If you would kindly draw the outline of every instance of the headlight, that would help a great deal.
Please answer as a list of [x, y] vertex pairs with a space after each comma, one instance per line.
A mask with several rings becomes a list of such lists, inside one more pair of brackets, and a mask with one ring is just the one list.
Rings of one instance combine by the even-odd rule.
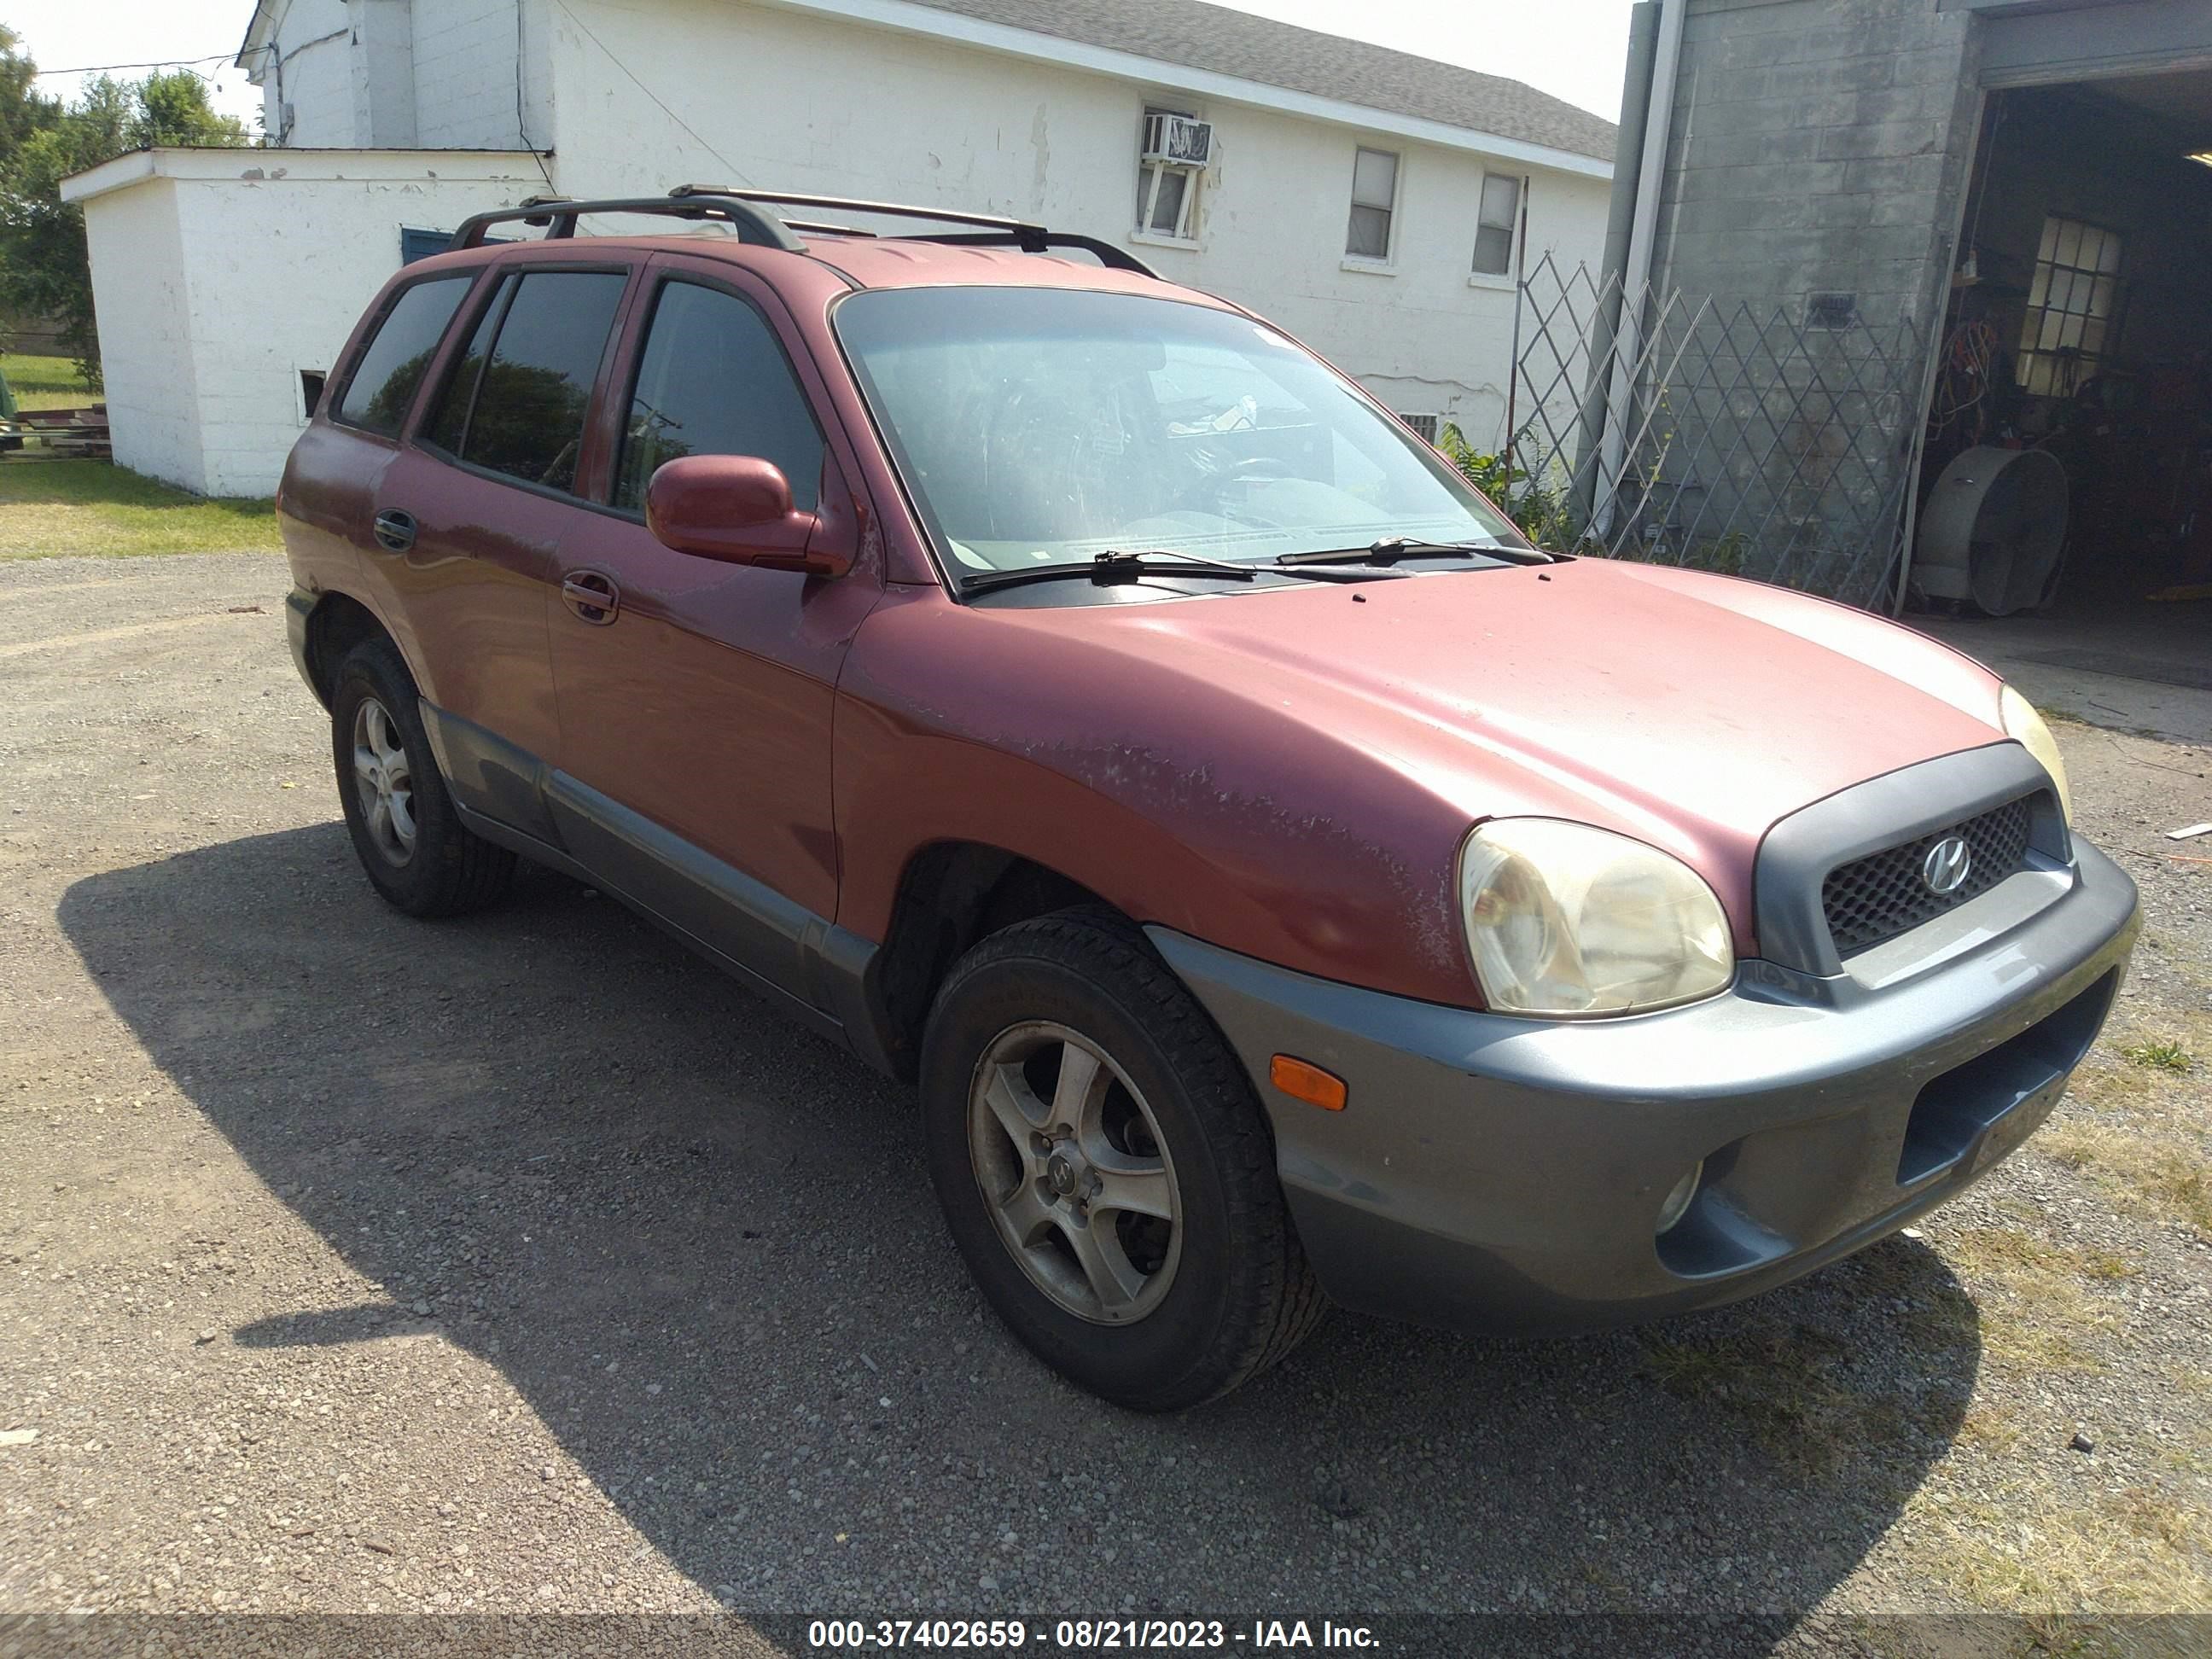
[[2045, 721], [2028, 702], [2008, 684], [2001, 692], [2001, 714], [2003, 729], [2009, 737], [2021, 743], [2049, 774], [2057, 791], [2063, 814], [2071, 824], [2070, 799], [2066, 771], [2056, 742]]
[[1603, 1016], [1668, 1006], [1712, 994], [1729, 985], [1735, 965], [1726, 915], [1711, 887], [1683, 862], [1647, 844], [1595, 828], [1559, 819], [1499, 818], [1476, 828], [1461, 857], [1461, 894], [1475, 969], [1488, 1006], [1497, 1012], [1561, 1016]]

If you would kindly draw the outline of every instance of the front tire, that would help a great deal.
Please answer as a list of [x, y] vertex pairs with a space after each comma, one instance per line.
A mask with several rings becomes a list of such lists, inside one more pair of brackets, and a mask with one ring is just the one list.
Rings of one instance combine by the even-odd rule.
[[415, 684], [396, 647], [380, 637], [360, 643], [341, 661], [331, 702], [334, 766], [346, 823], [363, 870], [384, 899], [412, 916], [434, 917], [464, 914], [493, 904], [507, 892], [517, 866], [516, 854], [477, 836], [460, 822], [422, 726]]
[[1187, 1408], [1227, 1393], [1288, 1353], [1316, 1325], [1326, 1304], [1297, 1241], [1275, 1172], [1272, 1139], [1246, 1074], [1200, 1006], [1131, 925], [1114, 913], [1085, 908], [1024, 922], [981, 941], [957, 963], [935, 1000], [921, 1063], [924, 1124], [931, 1174], [952, 1237], [988, 1301], [1026, 1346], [1080, 1386], [1121, 1406], [1154, 1413]]

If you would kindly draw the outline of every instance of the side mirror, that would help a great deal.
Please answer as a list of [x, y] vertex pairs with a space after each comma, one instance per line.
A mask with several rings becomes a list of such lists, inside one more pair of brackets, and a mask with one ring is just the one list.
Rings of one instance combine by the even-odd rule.
[[825, 461], [822, 514], [794, 508], [788, 479], [775, 464], [757, 456], [695, 455], [668, 461], [654, 471], [647, 485], [646, 504], [647, 526], [656, 539], [674, 551], [717, 561], [830, 576], [842, 575], [852, 563], [852, 551], [834, 532], [837, 514], [831, 503], [830, 485], [843, 488], [832, 461]]

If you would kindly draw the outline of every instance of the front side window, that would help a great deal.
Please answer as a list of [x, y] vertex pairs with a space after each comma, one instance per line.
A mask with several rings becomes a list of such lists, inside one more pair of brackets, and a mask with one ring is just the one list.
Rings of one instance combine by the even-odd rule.
[[390, 306], [355, 368], [334, 414], [342, 422], [389, 436], [397, 434], [447, 325], [470, 286], [470, 276], [458, 275], [421, 282], [403, 290]]
[[1515, 223], [1520, 209], [1521, 180], [1515, 176], [1490, 173], [1484, 176], [1472, 267], [1476, 274], [1504, 275], [1511, 270]]
[[424, 434], [429, 441], [468, 462], [522, 481], [563, 491], [573, 490], [591, 392], [628, 276], [619, 272], [538, 271], [515, 277], [480, 322]]
[[1085, 558], [1109, 550], [1173, 550], [1212, 557], [1262, 561], [1288, 553], [1360, 548], [1394, 534], [1438, 541], [1518, 542], [1514, 529], [1444, 461], [1316, 358], [1271, 329], [1233, 313], [1162, 299], [1077, 290], [946, 286], [852, 294], [837, 306], [836, 326], [881, 429], [955, 571], [1005, 570]]
[[1362, 148], [1356, 154], [1350, 216], [1346, 251], [1349, 257], [1384, 262], [1389, 258], [1399, 159], [1395, 154]]
[[752, 306], [731, 293], [673, 280], [660, 290], [637, 373], [625, 426], [614, 505], [641, 510], [652, 473], [666, 461], [696, 453], [756, 456], [774, 462], [789, 480], [794, 507], [811, 511], [817, 502], [823, 441], [773, 330]]

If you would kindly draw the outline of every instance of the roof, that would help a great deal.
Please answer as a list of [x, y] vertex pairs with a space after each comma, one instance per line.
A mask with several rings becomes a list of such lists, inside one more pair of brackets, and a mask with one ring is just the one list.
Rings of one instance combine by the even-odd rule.
[[[916, 0], [931, 9], [1114, 51], [1610, 161], [1615, 151], [1616, 124], [1516, 81], [1192, 0]], [[1540, 8], [1529, 9], [1528, 27], [1540, 27]]]
[[157, 177], [191, 182], [271, 185], [344, 182], [406, 183], [422, 191], [417, 201], [425, 204], [441, 188], [495, 184], [526, 195], [544, 186], [539, 155], [529, 150], [398, 149], [216, 146], [158, 146], [130, 150], [61, 180], [62, 200], [78, 204]]

